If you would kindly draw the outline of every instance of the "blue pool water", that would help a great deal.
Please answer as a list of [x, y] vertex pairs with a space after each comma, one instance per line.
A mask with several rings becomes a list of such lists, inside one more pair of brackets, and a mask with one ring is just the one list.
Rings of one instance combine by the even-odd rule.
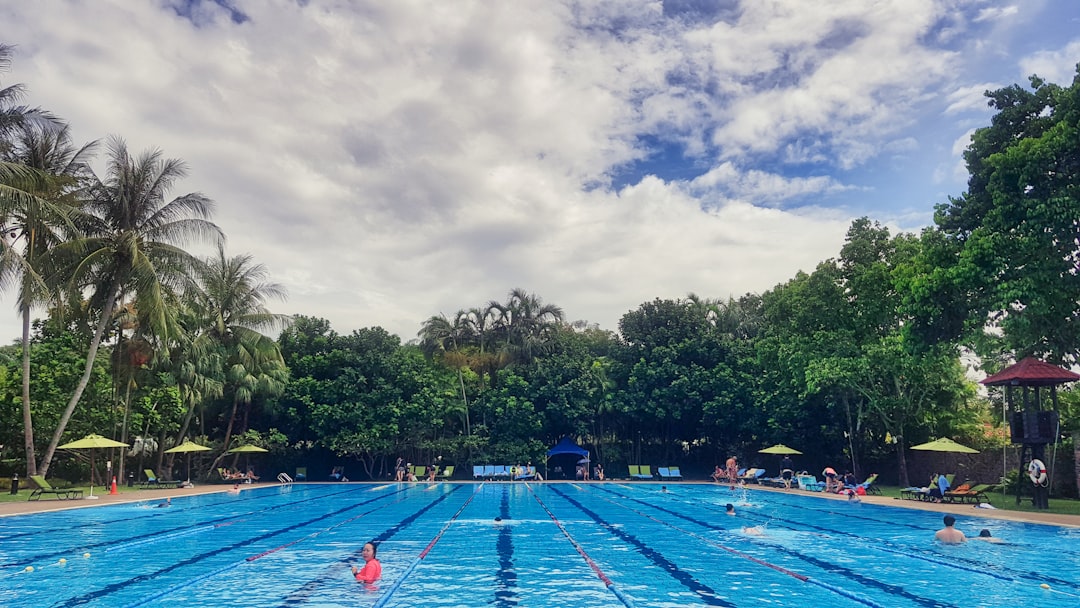
[[[655, 484], [413, 484], [313, 484], [254, 489], [237, 495], [215, 494], [175, 499], [169, 509], [152, 508], [152, 504], [118, 505], [0, 518], [0, 606], [585, 606], [780, 606], [879, 607], [1080, 606], [1080, 530], [982, 519], [976, 509], [957, 523], [970, 537], [985, 527], [1010, 544], [971, 543], [945, 547], [930, 540], [942, 517], [935, 513], [826, 500], [799, 493], [745, 492], [714, 485], [670, 484], [666, 493]], [[364, 541], [377, 540], [384, 579], [369, 588], [354, 581], [348, 566], [359, 562]], [[727, 502], [737, 504], [737, 516], [723, 514]]]

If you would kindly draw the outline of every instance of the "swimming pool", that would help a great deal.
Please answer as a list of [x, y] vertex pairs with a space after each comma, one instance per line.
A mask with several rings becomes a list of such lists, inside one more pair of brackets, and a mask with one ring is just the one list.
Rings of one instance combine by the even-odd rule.
[[[664, 493], [656, 484], [407, 483], [403, 484], [306, 484], [179, 498], [166, 510], [147, 504], [112, 505], [0, 519], [0, 605], [9, 606], [604, 606], [884, 606], [1074, 606], [1080, 603], [1080, 530], [984, 519], [960, 516], [958, 526], [970, 536], [985, 527], [1010, 544], [971, 543], [944, 547], [930, 540], [942, 517], [936, 513], [826, 500], [796, 493], [746, 492], [715, 485], [671, 484]], [[358, 562], [364, 541], [377, 540], [384, 578], [371, 588], [354, 582], [347, 566]], [[723, 514], [729, 501], [738, 507], [735, 518]]]

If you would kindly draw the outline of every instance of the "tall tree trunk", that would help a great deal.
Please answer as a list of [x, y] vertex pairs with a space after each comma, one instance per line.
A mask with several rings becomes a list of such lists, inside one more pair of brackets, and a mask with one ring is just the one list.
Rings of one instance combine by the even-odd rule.
[[905, 455], [905, 440], [902, 433], [902, 428], [899, 428], [900, 433], [896, 437], [896, 444], [898, 448], [898, 456], [899, 482], [902, 487], [909, 487], [910, 485], [906, 460]]
[[458, 371], [458, 376], [465, 408], [465, 427], [467, 437], [471, 437], [471, 428], [469, 414], [469, 404], [463, 379], [463, 375], [459, 366]]
[[66, 427], [88, 384], [99, 347], [106, 329], [110, 321], [118, 288], [118, 282], [114, 280], [108, 292], [98, 325], [92, 338], [84, 370], [75, 391], [63, 413], [39, 467], [40, 475], [46, 475], [52, 459]]
[[[225, 457], [228, 453], [234, 424], [238, 412], [239, 400], [234, 392], [233, 405], [226, 430], [223, 445], [223, 452], [213, 462], [210, 467], [210, 471], [213, 471]], [[234, 467], [236, 461], [234, 459]]]
[[[128, 429], [130, 417], [130, 397], [132, 381], [129, 377], [127, 382], [124, 401], [125, 405], [124, 414], [121, 429], [121, 443], [128, 443]], [[125, 463], [126, 459], [122, 455], [118, 463], [118, 478], [122, 480], [125, 479]], [[145, 444], [145, 432], [143, 438], [144, 446]]]
[[22, 305], [22, 409], [24, 429], [25, 450], [27, 471], [26, 476], [37, 475], [37, 467], [30, 400], [30, 306]]

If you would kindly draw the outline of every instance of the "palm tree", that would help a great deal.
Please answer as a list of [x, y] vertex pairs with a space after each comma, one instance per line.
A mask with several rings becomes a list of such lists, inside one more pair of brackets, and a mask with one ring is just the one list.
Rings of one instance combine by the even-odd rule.
[[531, 362], [537, 354], [541, 353], [549, 343], [553, 331], [557, 329], [564, 316], [563, 310], [556, 305], [544, 304], [541, 298], [520, 288], [515, 288], [510, 292], [507, 302], [502, 305], [493, 302], [490, 306], [498, 311], [497, 330], [503, 338], [503, 346], [513, 361], [525, 363]]
[[219, 244], [225, 236], [210, 219], [213, 202], [202, 194], [193, 192], [168, 201], [165, 196], [174, 183], [187, 174], [185, 163], [177, 159], [164, 159], [158, 150], [148, 151], [136, 158], [131, 157], [123, 140], [110, 137], [105, 179], [92, 184], [86, 204], [88, 215], [84, 237], [56, 247], [57, 259], [68, 262], [67, 273], [72, 287], [92, 290], [91, 304], [101, 311], [90, 345], [84, 372], [63, 413], [39, 467], [42, 475], [46, 474], [56, 448], [90, 378], [94, 361], [119, 299], [124, 293], [133, 294], [140, 312], [148, 325], [147, 330], [156, 335], [163, 345], [168, 343], [169, 324], [164, 303], [167, 291], [178, 285], [198, 267], [198, 260], [180, 246], [190, 241], [202, 239]]
[[[200, 287], [194, 294], [194, 310], [203, 327], [194, 345], [196, 351], [204, 352], [217, 348], [226, 362], [225, 390], [232, 393], [232, 407], [225, 433], [224, 450], [228, 450], [241, 403], [244, 407], [239, 432], [246, 430], [251, 404], [257, 397], [279, 395], [284, 389], [288, 374], [278, 343], [261, 332], [284, 328], [292, 321], [290, 316], [270, 312], [266, 306], [269, 299], [285, 300], [287, 293], [280, 284], [266, 282], [268, 272], [264, 265], [254, 264], [251, 255], [228, 257], [220, 245], [216, 256], [204, 261], [195, 273]], [[220, 455], [212, 467], [220, 461]]]
[[465, 311], [458, 311], [453, 323], [442, 314], [431, 317], [425, 321], [418, 335], [422, 352], [429, 358], [437, 358], [457, 372], [464, 409], [464, 425], [466, 436], [471, 436], [471, 425], [469, 411], [469, 404], [462, 370], [469, 365], [468, 356], [460, 350], [470, 334]]
[[54, 292], [46, 283], [42, 262], [53, 247], [77, 233], [72, 220], [77, 216], [78, 193], [90, 171], [87, 162], [95, 143], [76, 148], [71, 144], [69, 127], [43, 129], [32, 123], [25, 123], [17, 130], [4, 159], [36, 172], [36, 180], [19, 180], [26, 197], [8, 198], [14, 205], [4, 205], [0, 213], [4, 225], [0, 248], [0, 283], [6, 284], [10, 280], [19, 283], [18, 307], [22, 322], [22, 402], [27, 475], [36, 474], [36, 459], [30, 401], [30, 334], [31, 308], [54, 299]]
[[[30, 124], [41, 127], [60, 126], [56, 118], [39, 108], [31, 108], [17, 103], [25, 93], [25, 87], [21, 84], [15, 84], [4, 88], [0, 88], [0, 152], [4, 151], [3, 146], [11, 133], [25, 125]], [[0, 72], [5, 72], [9, 70], [11, 65], [11, 58], [14, 48], [10, 45], [0, 44]]]

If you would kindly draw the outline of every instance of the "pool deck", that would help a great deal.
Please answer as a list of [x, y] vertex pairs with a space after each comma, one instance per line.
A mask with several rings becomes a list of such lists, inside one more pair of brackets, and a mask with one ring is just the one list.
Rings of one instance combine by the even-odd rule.
[[[62, 500], [53, 498], [43, 498], [39, 500], [0, 503], [0, 517], [77, 508], [87, 508], [111, 504], [152, 501], [159, 502], [167, 498], [225, 492], [231, 488], [226, 484], [207, 484], [189, 488], [167, 489], [149, 489], [124, 492], [114, 495], [107, 494], [95, 495], [95, 499]], [[980, 509], [971, 504], [935, 503], [875, 496], [861, 496], [861, 502], [868, 504], [874, 504], [967, 516], [1054, 525], [1080, 528], [1080, 515], [1011, 511], [1000, 509]], [[823, 500], [847, 502], [847, 497], [839, 495], [772, 488], [764, 486], [751, 485], [746, 487], [750, 490], [789, 493], [793, 492]], [[661, 485], [662, 482], [611, 480], [603, 482], [583, 482], [587, 484], [600, 483], [627, 483], [635, 485]], [[242, 491], [279, 484], [263, 483], [239, 486]], [[684, 481], [679, 483], [698, 483], [702, 485], [713, 485], [726, 490], [726, 485], [707, 482]], [[547, 481], [539, 483], [583, 483], [566, 481]], [[448, 483], [479, 483], [471, 481], [452, 481]], [[375, 482], [346, 482], [370, 484]], [[521, 483], [517, 482], [488, 482], [493, 483]], [[670, 486], [676, 482], [663, 482]], [[420, 484], [427, 482], [414, 482]]]

